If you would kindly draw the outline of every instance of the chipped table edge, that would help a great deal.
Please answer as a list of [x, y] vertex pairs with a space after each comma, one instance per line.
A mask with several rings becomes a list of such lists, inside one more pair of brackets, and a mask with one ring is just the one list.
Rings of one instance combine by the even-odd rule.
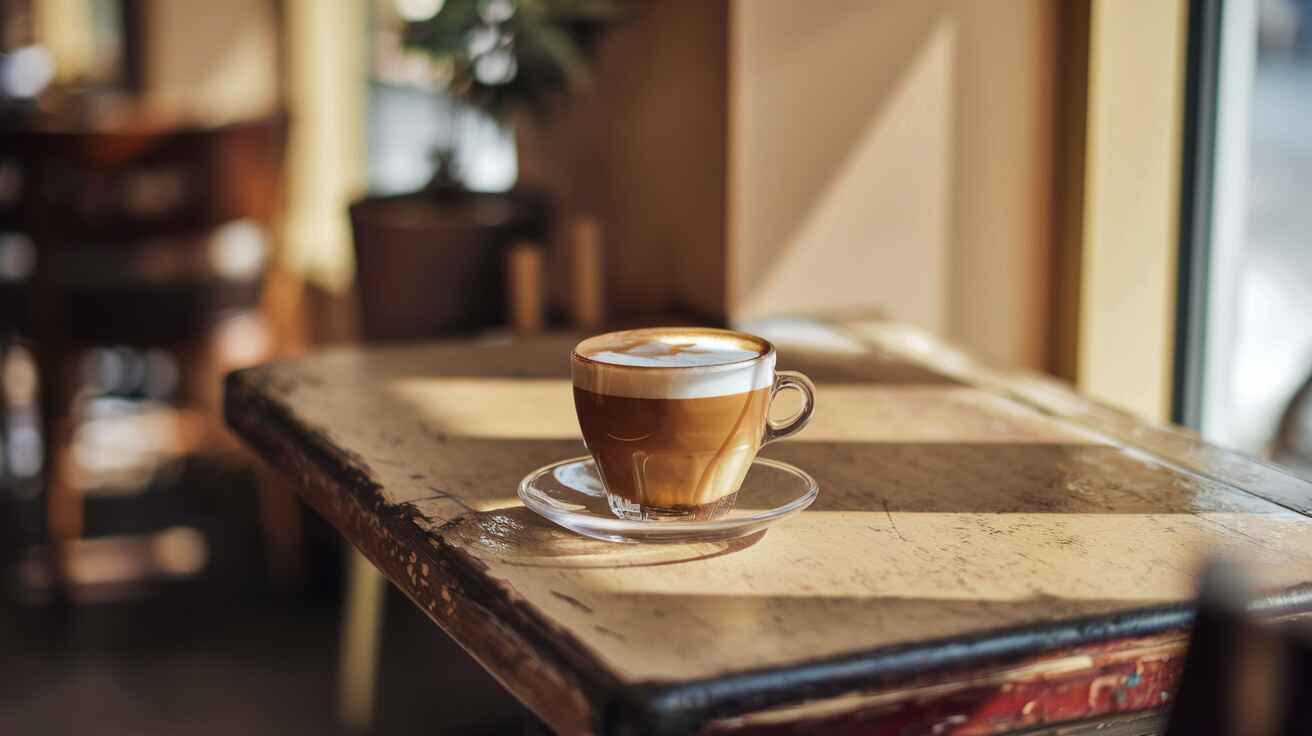
[[[767, 714], [795, 708], [804, 723], [832, 710], [846, 697], [873, 704], [848, 710], [847, 716], [887, 708], [900, 697], [921, 707], [957, 692], [955, 684], [983, 669], [1012, 666], [1026, 658], [1068, 657], [1071, 648], [1139, 646], [1143, 637], [1157, 637], [1172, 647], [1192, 618], [1191, 606], [1126, 611], [1106, 618], [1131, 626], [1120, 630], [1064, 620], [1049, 627], [1029, 627], [1019, 649], [995, 646], [1009, 635], [1004, 631], [977, 632], [964, 640], [944, 640], [847, 654], [841, 657], [682, 683], [623, 683], [578, 642], [505, 587], [483, 577], [481, 562], [414, 524], [415, 509], [398, 506], [385, 513], [366, 464], [299, 421], [271, 390], [272, 370], [266, 365], [228, 375], [223, 406], [228, 424], [269, 463], [292, 478], [299, 493], [419, 607], [525, 705], [562, 734], [614, 729], [622, 732], [683, 733], [705, 727], [708, 732], [774, 732], [777, 726]], [[944, 374], [943, 366], [904, 353], [902, 357]], [[1302, 611], [1309, 607], [1308, 595], [1293, 595]], [[1079, 718], [1126, 711], [1114, 709], [1085, 713]], [[1078, 634], [1075, 638], [1051, 635], [1054, 631]]]
[[999, 732], [1156, 712], [1168, 703], [1183, 666], [1187, 637], [1183, 632], [1172, 632], [1151, 637], [1073, 647], [999, 667], [962, 673], [957, 679], [934, 681], [917, 678], [878, 692], [856, 692], [826, 700], [799, 704], [711, 721], [701, 732], [707, 736], [732, 733], [795, 734], [840, 730], [878, 719], [879, 733], [900, 733], [917, 726], [933, 731]]
[[267, 462], [292, 480], [298, 493], [405, 595], [527, 707], [561, 733], [594, 733], [598, 708], [616, 686], [599, 663], [583, 666], [567, 664], [566, 658], [586, 658], [586, 649], [578, 645], [564, 652], [550, 640], [569, 641], [569, 633], [553, 629], [549, 635], [540, 632], [554, 627], [513, 598], [511, 592], [479, 577], [481, 564], [436, 536], [424, 532], [412, 521], [413, 509], [401, 508], [383, 514], [381, 498], [375, 498], [377, 485], [360, 462], [297, 422], [287, 407], [261, 389], [265, 366], [230, 373], [225, 381], [224, 410], [226, 423]]

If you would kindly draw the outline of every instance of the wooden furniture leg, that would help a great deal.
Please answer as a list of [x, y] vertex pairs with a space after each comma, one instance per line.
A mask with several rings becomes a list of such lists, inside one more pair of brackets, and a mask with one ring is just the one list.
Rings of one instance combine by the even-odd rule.
[[68, 455], [74, 427], [74, 417], [71, 355], [62, 345], [38, 342], [34, 346], [39, 382], [43, 460], [41, 469], [46, 502], [46, 523], [57, 593], [66, 592], [69, 544], [82, 535], [84, 524], [82, 502], [79, 492], [68, 480]]
[[348, 551], [347, 570], [348, 575], [339, 663], [339, 689], [340, 719], [348, 730], [358, 733], [369, 728], [373, 716], [379, 657], [381, 646], [381, 628], [386, 591], [386, 581], [375, 567], [352, 546]]
[[25, 523], [29, 504], [18, 503], [17, 489], [13, 485], [19, 481], [11, 463], [15, 455], [12, 449], [10, 410], [9, 405], [12, 392], [8, 383], [9, 375], [8, 365], [10, 338], [4, 331], [0, 331], [0, 536], [0, 574], [10, 574], [11, 566], [21, 555], [20, 548], [26, 537]]
[[263, 463], [258, 463], [256, 476], [262, 529], [270, 576], [275, 586], [285, 590], [295, 587], [303, 577], [304, 565], [304, 544], [301, 513], [295, 492], [287, 487], [285, 480]]
[[6, 487], [10, 477], [14, 475], [11, 467], [12, 455], [10, 444], [9, 393], [7, 382], [9, 347], [9, 337], [0, 331], [0, 487]]

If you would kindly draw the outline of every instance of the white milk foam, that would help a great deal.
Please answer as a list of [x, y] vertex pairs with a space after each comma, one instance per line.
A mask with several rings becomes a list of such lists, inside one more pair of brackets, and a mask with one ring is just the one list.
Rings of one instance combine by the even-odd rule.
[[638, 398], [697, 398], [741, 393], [770, 386], [774, 377], [775, 354], [768, 342], [749, 336], [724, 330], [679, 328], [656, 328], [610, 333], [585, 340], [575, 348], [575, 353], [589, 360], [571, 360], [574, 386], [597, 393]]

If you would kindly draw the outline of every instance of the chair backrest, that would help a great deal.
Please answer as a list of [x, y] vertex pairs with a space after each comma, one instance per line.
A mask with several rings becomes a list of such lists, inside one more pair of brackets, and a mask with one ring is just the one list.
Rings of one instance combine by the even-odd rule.
[[0, 297], [22, 292], [32, 321], [40, 317], [44, 325], [18, 325], [19, 331], [71, 337], [77, 341], [149, 344], [184, 342], [226, 314], [252, 308], [259, 302], [264, 269], [273, 249], [273, 227], [281, 208], [286, 119], [282, 114], [256, 120], [209, 128], [83, 130], [34, 128], [8, 131], [0, 138], [0, 236], [21, 238], [35, 254], [36, 267], [23, 283], [5, 282]]
[[107, 246], [175, 235], [189, 235], [244, 218], [268, 224], [277, 216], [282, 194], [282, 162], [286, 136], [286, 116], [276, 116], [211, 128], [98, 130], [36, 129], [5, 130], [0, 145], [0, 228], [27, 232], [43, 246], [92, 241]]

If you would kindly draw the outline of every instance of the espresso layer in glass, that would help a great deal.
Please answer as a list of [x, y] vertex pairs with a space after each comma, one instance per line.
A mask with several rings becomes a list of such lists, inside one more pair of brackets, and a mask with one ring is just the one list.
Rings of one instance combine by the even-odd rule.
[[574, 397], [584, 440], [593, 455], [608, 492], [638, 505], [677, 512], [686, 511], [694, 515], [707, 508], [718, 508], [726, 498], [737, 492], [760, 446], [771, 389], [766, 387], [730, 394], [689, 398], [646, 398], [599, 393], [575, 386]]

